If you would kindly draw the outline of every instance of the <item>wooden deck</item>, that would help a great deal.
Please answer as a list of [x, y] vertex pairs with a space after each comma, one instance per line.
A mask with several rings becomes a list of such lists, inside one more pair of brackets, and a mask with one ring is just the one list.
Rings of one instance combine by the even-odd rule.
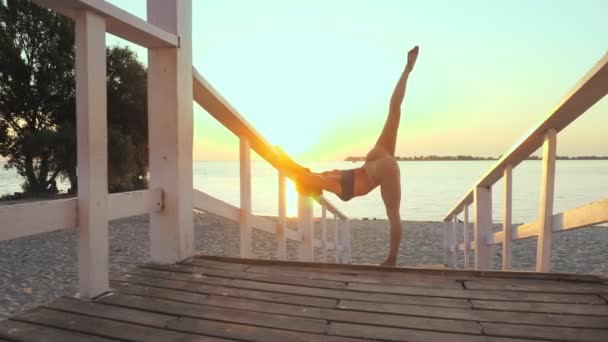
[[166, 266], [146, 264], [112, 278], [113, 292], [91, 301], [62, 298], [4, 321], [0, 321], [0, 341], [209, 341], [232, 340], [271, 341], [360, 341], [369, 340], [406, 341], [608, 341], [608, 279], [594, 276], [511, 272], [485, 272], [406, 268], [391, 269], [375, 267], [252, 260], [197, 256], [181, 264]]

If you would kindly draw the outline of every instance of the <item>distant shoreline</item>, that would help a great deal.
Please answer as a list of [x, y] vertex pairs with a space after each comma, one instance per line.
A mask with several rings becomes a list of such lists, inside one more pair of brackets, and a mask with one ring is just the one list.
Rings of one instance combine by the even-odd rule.
[[[462, 156], [436, 156], [422, 156], [406, 157], [398, 156], [394, 158], [399, 161], [478, 161], [497, 160], [501, 157], [496, 158], [494, 157]], [[559, 160], [608, 160], [608, 156], [557, 156], [556, 159]], [[350, 157], [345, 158], [344, 161], [356, 162], [365, 161], [365, 157], [348, 156]], [[543, 158], [536, 156], [531, 156], [525, 159], [528, 160], [540, 160]]]

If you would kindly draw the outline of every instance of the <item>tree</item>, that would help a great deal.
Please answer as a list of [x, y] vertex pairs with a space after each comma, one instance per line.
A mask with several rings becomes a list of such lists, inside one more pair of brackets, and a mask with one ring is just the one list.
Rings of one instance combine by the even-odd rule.
[[[12, 0], [0, 0], [0, 95], [0, 155], [8, 158], [6, 168], [13, 167], [26, 179], [23, 187], [26, 192], [56, 192], [56, 178], [61, 175], [69, 180], [72, 187], [70, 192], [75, 192], [77, 183], [76, 172], [75, 74], [74, 69], [74, 25], [70, 20], [26, 1]], [[107, 48], [108, 144], [108, 177], [109, 191], [114, 192], [145, 188], [148, 165], [147, 138], [146, 70], [130, 49], [122, 47]]]
[[71, 21], [26, 1], [10, 0], [0, 0], [0, 72], [0, 154], [8, 158], [5, 167], [14, 167], [25, 179], [24, 190], [34, 192], [56, 192], [55, 182], [58, 175], [66, 166], [56, 153], [57, 146], [63, 140], [57, 128], [66, 120], [73, 120], [75, 111], [74, 94], [74, 29]]

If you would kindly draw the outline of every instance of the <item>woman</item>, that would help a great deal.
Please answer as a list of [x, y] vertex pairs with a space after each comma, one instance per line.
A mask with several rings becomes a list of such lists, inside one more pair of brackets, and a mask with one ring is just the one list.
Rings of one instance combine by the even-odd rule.
[[291, 178], [295, 180], [300, 193], [311, 195], [320, 195], [323, 190], [333, 192], [343, 200], [347, 201], [354, 197], [363, 196], [380, 185], [381, 193], [390, 225], [390, 247], [388, 257], [380, 266], [396, 266], [402, 232], [400, 213], [401, 190], [400, 183], [400, 172], [398, 164], [394, 158], [395, 154], [396, 142], [401, 112], [400, 108], [404, 98], [408, 78], [414, 67], [419, 50], [418, 45], [409, 51], [405, 68], [394, 90], [391, 98], [388, 116], [383, 129], [375, 145], [366, 156], [364, 165], [356, 169], [327, 171], [320, 173], [314, 173], [291, 160], [288, 156], [279, 149], [281, 158], [279, 162], [286, 170]]

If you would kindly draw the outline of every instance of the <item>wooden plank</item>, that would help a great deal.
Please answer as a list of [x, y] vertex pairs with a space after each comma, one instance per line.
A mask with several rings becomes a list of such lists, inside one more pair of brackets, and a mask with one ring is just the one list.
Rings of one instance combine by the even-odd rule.
[[[191, 269], [196, 277], [200, 277], [200, 275], [229, 278], [234, 279], [244, 279], [256, 281], [283, 284], [304, 286], [337, 289], [346, 289], [346, 283], [344, 282], [328, 280], [306, 279], [302, 279], [285, 276], [279, 273], [254, 273], [225, 270], [221, 270], [206, 268], [195, 267]], [[165, 269], [161, 266], [152, 269], [162, 270]], [[181, 279], [190, 279], [185, 277], [181, 277]], [[192, 282], [197, 280], [190, 278]]]
[[2, 338], [10, 339], [11, 341], [34, 342], [38, 342], [42, 341], [47, 342], [63, 342], [67, 341], [74, 342], [110, 342], [115, 340], [75, 332], [67, 330], [52, 328], [40, 325], [10, 320], [0, 320], [0, 341], [9, 341]]
[[[143, 297], [121, 294], [116, 294], [112, 296], [101, 297], [98, 301], [109, 304], [137, 309], [147, 311], [151, 311], [175, 315], [245, 324], [267, 327], [272, 327], [290, 330], [321, 333], [325, 332], [327, 323], [323, 320], [305, 317], [297, 317], [258, 311], [253, 307], [249, 309], [241, 310], [219, 306], [196, 305], [147, 297]], [[268, 302], [257, 302], [266, 305]], [[228, 300], [228, 297], [218, 297]]]
[[283, 171], [279, 171], [278, 182], [278, 213], [277, 232], [277, 236], [278, 246], [277, 255], [278, 259], [283, 260], [287, 260], [286, 243], [286, 232], [287, 228], [286, 209], [287, 204], [286, 201], [287, 196], [286, 189], [286, 176]]
[[134, 341], [151, 342], [163, 342], [175, 340], [192, 342], [213, 341], [226, 341], [223, 339], [203, 336], [172, 331], [134, 324], [86, 316], [78, 315], [41, 308], [37, 308], [13, 318], [16, 320], [44, 325], [52, 327], [96, 335], [104, 337], [111, 338]]
[[249, 140], [245, 137], [239, 137], [239, 144], [240, 188], [240, 213], [239, 217], [240, 233], [240, 257], [245, 258], [250, 258], [252, 255], [252, 233], [250, 224], [251, 224], [251, 180], [251, 153]]
[[[608, 199], [602, 199], [576, 208], [570, 209], [552, 216], [552, 228], [553, 232], [559, 232], [565, 230], [582, 228], [603, 223], [608, 222]], [[521, 225], [515, 228], [513, 236], [513, 240], [519, 240], [534, 237], [539, 235], [539, 221], [537, 220]], [[504, 241], [504, 236], [503, 232], [496, 232], [490, 240], [489, 244], [496, 244]]]
[[498, 310], [505, 311], [535, 312], [561, 314], [584, 315], [608, 316], [608, 305], [595, 304], [591, 305], [587, 304], [576, 304], [570, 303], [566, 304], [556, 303], [520, 302], [512, 301], [499, 301], [477, 300], [471, 300], [474, 309]]
[[205, 294], [189, 292], [185, 291], [160, 288], [141, 285], [137, 285], [131, 282], [122, 281], [116, 280], [117, 281], [112, 280], [110, 284], [113, 290], [120, 293], [148, 297], [153, 297], [157, 298], [190, 303], [205, 303], [205, 301], [208, 296]]
[[126, 274], [113, 278], [113, 281], [159, 288], [183, 291], [194, 293], [219, 295], [260, 300], [271, 301], [283, 303], [335, 308], [337, 301], [333, 299], [319, 298], [315, 297], [276, 293], [235, 288], [223, 286], [188, 282], [175, 280], [152, 278], [130, 275]]
[[[182, 263], [189, 264], [211, 268], [225, 269], [232, 270], [242, 271], [251, 266], [247, 264], [235, 262], [230, 262], [214, 260], [207, 259], [203, 258], [195, 257], [187, 260]], [[242, 258], [238, 260], [243, 260]]]
[[218, 256], [212, 256], [199, 254], [194, 257], [201, 259], [226, 263], [236, 263], [244, 265], [258, 265], [278, 267], [282, 270], [291, 269], [305, 270], [318, 272], [335, 273], [362, 274], [370, 276], [384, 276], [424, 277], [428, 276], [439, 277], [456, 277], [460, 279], [463, 277], [476, 277], [509, 279], [513, 278], [530, 279], [565, 280], [571, 281], [592, 282], [600, 282], [605, 281], [603, 277], [597, 275], [585, 274], [561, 273], [542, 273], [522, 271], [475, 271], [453, 270], [442, 268], [398, 267], [393, 268], [381, 267], [374, 265], [350, 265], [325, 263], [312, 263], [292, 261], [287, 261], [252, 259], [246, 259]]
[[52, 9], [64, 15], [74, 18], [76, 11], [84, 9], [91, 11], [105, 18], [107, 25], [107, 32], [137, 44], [148, 48], [161, 47], [178, 47], [179, 43], [178, 37], [174, 34], [169, 33], [105, 1], [97, 0], [32, 0], [41, 6]]
[[575, 229], [608, 222], [608, 197], [576, 208], [567, 210], [560, 214], [553, 215], [552, 222], [552, 228], [554, 232], [571, 229]]
[[600, 299], [597, 295], [581, 294], [564, 294], [550, 293], [528, 292], [502, 291], [482, 290], [463, 290], [445, 289], [388, 285], [362, 284], [349, 283], [348, 288], [352, 290], [379, 293], [385, 293], [424, 296], [454, 298], [480, 299], [497, 300], [509, 300], [543, 302], [572, 303], [582, 303], [595, 304], [599, 303]]
[[555, 327], [547, 327], [532, 325], [522, 325], [491, 323], [481, 322], [485, 334], [490, 335], [496, 335], [510, 337], [515, 337], [552, 340], [567, 341], [594, 342], [605, 342], [608, 335], [608, 329], [587, 329], [577, 328]]
[[77, 227], [77, 204], [78, 200], [74, 198], [64, 199], [0, 206], [0, 241], [44, 233], [60, 229]]
[[306, 341], [335, 342], [365, 341], [360, 339], [348, 338], [341, 337], [290, 331], [230, 323], [197, 319], [185, 318], [181, 318], [168, 324], [168, 329], [197, 333], [206, 333], [221, 337], [250, 341], [259, 341], [263, 342], [270, 341], [279, 341], [302, 342]]
[[100, 317], [110, 319], [123, 321], [162, 328], [166, 326], [167, 322], [175, 319], [175, 315], [165, 315], [137, 310], [123, 308], [101, 304], [96, 302], [86, 301], [69, 298], [58, 298], [52, 302], [45, 305], [45, 307], [55, 310], [69, 312], [75, 314]]
[[220, 200], [209, 195], [197, 189], [193, 189], [193, 208], [197, 210], [203, 211], [217, 215], [230, 220], [238, 222], [240, 213], [240, 209], [237, 207]]
[[434, 318], [421, 317], [375, 313], [370, 313], [336, 309], [321, 308], [272, 303], [226, 297], [211, 296], [208, 301], [208, 305], [217, 306], [228, 307], [241, 310], [252, 310], [258, 312], [287, 315], [320, 319], [335, 321], [387, 326], [416, 328], [424, 326], [432, 330], [451, 332], [458, 332], [474, 334], [479, 334], [481, 331], [477, 322]]
[[536, 272], [549, 272], [551, 267], [552, 226], [555, 174], [556, 144], [556, 140], [557, 130], [551, 129], [544, 135], [543, 154], [543, 162], [540, 197], [539, 218], [539, 235], [537, 244], [536, 267]]
[[524, 340], [508, 338], [482, 336], [480, 335], [457, 334], [423, 330], [405, 329], [359, 324], [352, 324], [337, 322], [331, 322], [328, 334], [332, 335], [358, 337], [372, 339], [395, 341], [420, 342], [437, 341], [464, 342], [487, 342], [491, 341], [498, 342], [529, 342], [529, 340]]
[[515, 324], [533, 324], [547, 326], [582, 327], [583, 328], [599, 328], [608, 327], [608, 317], [581, 315], [575, 315], [544, 313], [515, 312], [505, 311], [479, 310], [449, 308], [383, 303], [377, 303], [358, 301], [340, 301], [339, 308], [370, 312], [376, 312], [439, 318], [463, 320], [483, 322], [497, 322]]
[[[427, 287], [431, 286], [441, 288], [462, 289], [462, 285], [453, 279], [443, 279], [439, 277], [402, 277], [391, 275], [386, 275], [381, 277], [377, 276], [367, 276], [364, 274], [345, 274], [321, 272], [293, 269], [288, 269], [281, 267], [281, 276], [288, 277], [311, 279], [315, 279], [331, 281], [359, 283], [414, 286]], [[260, 266], [251, 266], [246, 273], [253, 273], [272, 274], [277, 268]]]
[[451, 261], [451, 255], [450, 251], [451, 243], [451, 236], [449, 233], [449, 228], [451, 220], [451, 216], [450, 218], [443, 221], [442, 232], [443, 242], [442, 240], [443, 258], [443, 262], [446, 266], [450, 266], [452, 264]]
[[451, 256], [451, 267], [455, 269], [458, 262], [458, 253], [457, 246], [458, 244], [456, 236], [457, 226], [458, 219], [456, 215], [453, 218], [451, 228], [449, 234], [450, 232], [450, 248], [452, 249]]
[[314, 247], [313, 249], [314, 231], [312, 200], [310, 197], [298, 194], [298, 232], [302, 234], [302, 242], [298, 248], [298, 256], [299, 260], [312, 262], [314, 259]]
[[162, 188], [164, 192], [165, 209], [161, 212], [150, 213], [150, 255], [152, 260], [161, 263], [173, 263], [190, 257], [194, 252], [194, 238], [192, 212], [193, 204], [192, 146], [193, 138], [192, 51], [192, 1], [160, 0], [147, 0], [147, 17], [149, 22], [168, 32], [179, 36], [179, 48], [148, 48], [148, 119], [149, 143], [149, 188]]
[[507, 165], [504, 170], [503, 183], [504, 181], [503, 220], [503, 231], [505, 235], [502, 250], [502, 270], [510, 270], [512, 267], [512, 199], [512, 169], [511, 165]]
[[474, 209], [475, 220], [474, 227], [475, 255], [475, 269], [483, 271], [490, 269], [490, 249], [486, 242], [486, 237], [491, 230], [492, 222], [491, 188], [481, 187], [476, 187], [474, 191]]
[[[489, 187], [499, 180], [502, 175], [502, 171], [506, 165], [510, 165], [514, 168], [540, 147], [543, 143], [543, 136], [550, 129], [554, 129], [558, 132], [574, 121], [608, 93], [608, 53], [606, 53], [577, 83], [547, 115], [532, 129], [506, 152], [486, 173], [473, 187], [482, 186]], [[443, 220], [449, 220], [453, 214], [459, 212], [462, 205], [469, 204], [473, 201], [471, 194], [473, 189], [459, 201]]]
[[586, 283], [545, 280], [518, 280], [516, 279], [508, 281], [490, 280], [479, 279], [481, 280], [465, 280], [465, 288], [472, 290], [486, 290], [509, 291], [516, 291], [560, 293], [604, 294], [608, 294], [608, 287], [597, 283]]
[[77, 216], [79, 232], [78, 251], [79, 293], [82, 298], [92, 298], [106, 291], [109, 285], [108, 278], [108, 211], [107, 156], [107, 107], [105, 34], [106, 24], [104, 18], [92, 12], [80, 10], [75, 13], [76, 87], [78, 194]]
[[340, 221], [334, 214], [333, 220], [333, 224], [334, 236], [333, 240], [334, 246], [334, 262], [338, 264], [342, 263], [341, 243], [340, 236]]
[[108, 200], [108, 219], [111, 220], [138, 215], [147, 214], [154, 211], [161, 211], [163, 207], [162, 189], [156, 189], [154, 190], [143, 190], [111, 194], [110, 193]]

